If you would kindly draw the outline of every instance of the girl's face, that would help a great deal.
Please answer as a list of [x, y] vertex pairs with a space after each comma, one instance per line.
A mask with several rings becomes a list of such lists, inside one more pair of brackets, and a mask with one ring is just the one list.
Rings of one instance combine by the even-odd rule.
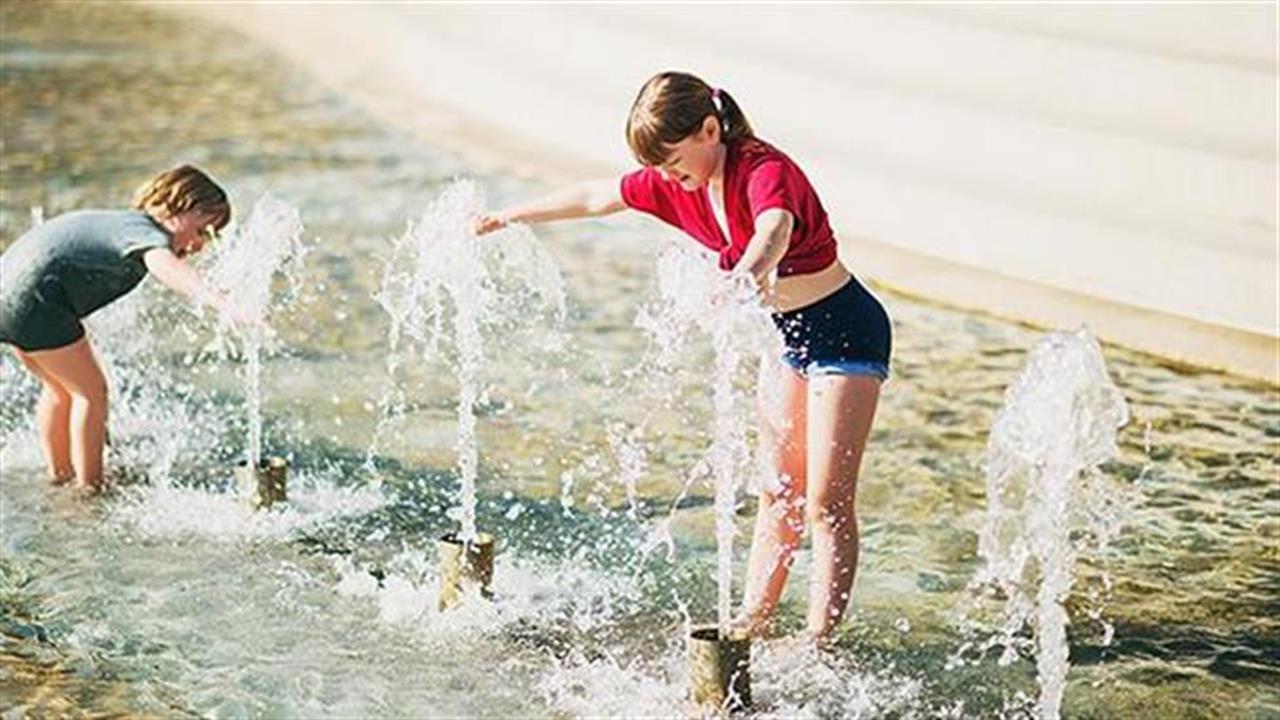
[[200, 252], [210, 240], [216, 237], [216, 231], [212, 224], [212, 218], [205, 213], [194, 210], [190, 210], [168, 218], [163, 224], [173, 237], [171, 245], [174, 254], [181, 258]]
[[675, 144], [666, 145], [669, 151], [666, 161], [658, 168], [667, 179], [675, 179], [686, 191], [694, 191], [704, 186], [717, 170], [722, 158], [723, 149], [720, 143], [720, 124], [714, 116], [707, 116], [699, 130]]

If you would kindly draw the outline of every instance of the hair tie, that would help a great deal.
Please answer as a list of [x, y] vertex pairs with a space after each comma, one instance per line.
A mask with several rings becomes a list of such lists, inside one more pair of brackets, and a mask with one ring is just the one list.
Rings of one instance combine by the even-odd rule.
[[712, 88], [711, 93], [711, 97], [714, 108], [715, 107], [717, 114], [722, 116], [724, 112], [720, 89], [716, 88]]

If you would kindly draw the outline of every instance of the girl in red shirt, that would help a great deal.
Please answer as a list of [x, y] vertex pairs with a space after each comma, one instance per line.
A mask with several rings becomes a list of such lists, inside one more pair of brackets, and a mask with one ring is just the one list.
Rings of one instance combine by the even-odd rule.
[[828, 638], [847, 606], [859, 555], [855, 498], [860, 462], [873, 421], [882, 381], [887, 378], [892, 328], [883, 307], [838, 261], [835, 238], [820, 200], [800, 168], [784, 153], [756, 136], [741, 109], [729, 95], [686, 73], [666, 72], [649, 79], [635, 100], [627, 124], [628, 145], [643, 167], [620, 177], [581, 184], [523, 205], [480, 216], [473, 227], [481, 235], [515, 222], [531, 223], [605, 215], [629, 208], [649, 213], [681, 229], [718, 254], [721, 269], [756, 283], [787, 348], [768, 378], [779, 386], [760, 407], [760, 438], [775, 482], [762, 490], [747, 573], [745, 608], [737, 626], [756, 635], [767, 632], [807, 520], [810, 529], [814, 564], [809, 588], [808, 631], [816, 643]]

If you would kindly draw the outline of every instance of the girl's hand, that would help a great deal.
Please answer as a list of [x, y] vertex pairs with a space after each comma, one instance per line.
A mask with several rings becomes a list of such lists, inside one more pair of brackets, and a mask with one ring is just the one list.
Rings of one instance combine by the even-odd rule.
[[218, 317], [221, 322], [238, 329], [246, 329], [251, 328], [260, 329], [264, 324], [261, 319], [254, 317], [244, 308], [228, 299], [224, 298], [217, 306]]
[[483, 213], [472, 218], [472, 231], [477, 236], [482, 236], [506, 227], [510, 223], [501, 213]]
[[760, 284], [754, 276], [749, 273], [741, 271], [736, 271], [729, 274], [722, 289], [721, 301], [741, 305], [756, 305], [765, 297], [767, 291], [765, 287]]
[[722, 277], [722, 282], [717, 283], [710, 291], [708, 301], [711, 308], [737, 307], [759, 304], [759, 294], [753, 278], [748, 274], [737, 272], [733, 272]]

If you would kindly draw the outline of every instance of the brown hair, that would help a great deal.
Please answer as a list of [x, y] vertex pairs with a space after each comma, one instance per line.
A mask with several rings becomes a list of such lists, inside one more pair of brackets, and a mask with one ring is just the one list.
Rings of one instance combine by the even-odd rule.
[[626, 125], [627, 142], [639, 163], [650, 166], [661, 165], [670, 153], [667, 146], [677, 143], [698, 131], [708, 115], [719, 119], [723, 141], [728, 142], [742, 138], [753, 137], [753, 131], [742, 110], [727, 92], [713, 88], [699, 78], [687, 73], [669, 71], [653, 76], [643, 85], [633, 104]]
[[205, 173], [192, 165], [185, 164], [161, 173], [139, 188], [135, 194], [133, 202], [134, 207], [158, 218], [170, 218], [185, 212], [194, 210], [211, 217], [211, 224], [219, 230], [226, 226], [231, 218], [231, 208], [225, 191]]

